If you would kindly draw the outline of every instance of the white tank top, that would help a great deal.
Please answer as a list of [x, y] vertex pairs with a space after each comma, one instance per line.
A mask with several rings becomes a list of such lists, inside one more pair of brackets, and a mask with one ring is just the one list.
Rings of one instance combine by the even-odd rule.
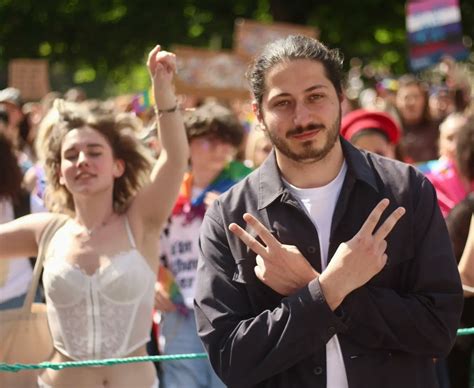
[[125, 357], [149, 341], [151, 327], [154, 296], [154, 283], [157, 276], [137, 249], [127, 218], [125, 216], [126, 228], [131, 247], [128, 251], [121, 252], [109, 258], [109, 265], [101, 266], [93, 275], [88, 275], [79, 267], [70, 263], [58, 253], [63, 229], [58, 230], [51, 242], [44, 266], [43, 281], [47, 305], [48, 319], [55, 347], [60, 352], [74, 360], [113, 358]]

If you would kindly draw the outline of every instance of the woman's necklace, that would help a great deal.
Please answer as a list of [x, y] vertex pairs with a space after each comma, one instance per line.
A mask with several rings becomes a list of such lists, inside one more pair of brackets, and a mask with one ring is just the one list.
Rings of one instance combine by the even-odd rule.
[[90, 228], [87, 227], [76, 219], [75, 220], [76, 224], [80, 229], [77, 234], [78, 235], [82, 235], [84, 231], [85, 233], [89, 238], [99, 230], [108, 224], [113, 218], [113, 216], [117, 213], [113, 212], [101, 222], [97, 225]]

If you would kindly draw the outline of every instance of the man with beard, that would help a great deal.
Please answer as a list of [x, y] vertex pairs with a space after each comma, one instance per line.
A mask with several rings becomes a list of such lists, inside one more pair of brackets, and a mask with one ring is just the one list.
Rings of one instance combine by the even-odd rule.
[[355, 148], [339, 136], [342, 94], [341, 79], [342, 60], [337, 50], [330, 50], [317, 40], [301, 36], [291, 36], [268, 45], [254, 63], [248, 75], [254, 96], [254, 109], [260, 124], [274, 145], [274, 151], [258, 169], [215, 201], [206, 214], [201, 230], [195, 306], [198, 331], [218, 375], [229, 387], [328, 387], [332, 388], [393, 387], [437, 387], [432, 358], [447, 355], [453, 343], [462, 307], [462, 290], [445, 225], [431, 184], [414, 168]]

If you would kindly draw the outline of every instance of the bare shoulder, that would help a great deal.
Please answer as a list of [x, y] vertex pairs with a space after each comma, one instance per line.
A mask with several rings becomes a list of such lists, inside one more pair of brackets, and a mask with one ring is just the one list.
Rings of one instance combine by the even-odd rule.
[[63, 214], [49, 213], [39, 213], [31, 216], [37, 215], [38, 217], [30, 221], [32, 224], [34, 231], [35, 229], [35, 235], [38, 242], [45, 230], [47, 225], [56, 220], [61, 222], [61, 224], [65, 222], [69, 217]]
[[20, 256], [24, 257], [35, 256], [37, 251], [38, 242], [46, 226], [55, 219], [63, 216], [52, 213], [37, 213], [28, 215], [0, 225], [0, 258], [10, 258]]
[[41, 213], [30, 214], [16, 219], [10, 222], [0, 225], [1, 230], [9, 231], [13, 232], [17, 230], [32, 231], [32, 232], [41, 234], [44, 227], [55, 218], [61, 217], [60, 215], [53, 213], [49, 213], [45, 212]]

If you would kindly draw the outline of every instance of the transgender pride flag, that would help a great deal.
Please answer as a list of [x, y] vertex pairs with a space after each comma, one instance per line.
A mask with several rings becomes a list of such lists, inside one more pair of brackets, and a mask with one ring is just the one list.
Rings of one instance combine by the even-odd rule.
[[406, 26], [408, 35], [409, 47], [410, 66], [413, 71], [417, 71], [438, 63], [443, 56], [450, 56], [458, 60], [466, 60], [469, 54], [462, 42], [462, 35], [461, 16], [458, 0], [412, 0], [407, 3], [407, 8]]

